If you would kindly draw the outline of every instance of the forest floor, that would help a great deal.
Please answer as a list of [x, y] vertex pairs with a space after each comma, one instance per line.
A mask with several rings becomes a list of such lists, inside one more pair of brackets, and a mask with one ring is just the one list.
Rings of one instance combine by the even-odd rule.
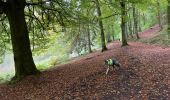
[[[16, 84], [12, 85], [0, 84], [0, 100], [21, 100], [25, 99], [41, 100], [49, 100], [47, 99], [55, 100], [73, 100], [71, 99], [82, 100], [129, 100], [170, 100], [170, 48], [163, 48], [160, 46], [152, 45], [139, 42], [129, 42], [129, 46], [122, 47], [120, 42], [116, 41], [109, 44], [106, 46], [110, 49], [102, 53], [99, 51], [94, 52], [85, 56], [77, 58], [73, 60], [68, 62], [67, 64], [59, 65], [54, 68], [45, 71], [41, 74], [36, 76], [29, 76], [24, 79]], [[107, 76], [105, 73], [106, 69], [102, 66], [105, 59], [114, 57], [121, 63], [122, 69], [110, 71]], [[152, 37], [158, 32], [159, 28], [158, 26], [155, 26], [139, 34], [141, 38], [145, 38]]]

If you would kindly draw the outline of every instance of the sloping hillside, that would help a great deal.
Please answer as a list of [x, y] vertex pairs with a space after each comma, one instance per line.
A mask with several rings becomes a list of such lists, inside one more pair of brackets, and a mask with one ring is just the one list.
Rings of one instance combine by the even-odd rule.
[[[110, 100], [127, 100], [131, 99], [136, 100], [144, 100], [148, 99], [161, 100], [168, 100], [170, 97], [170, 59], [169, 61], [170, 53], [170, 48], [163, 49], [162, 47], [153, 45], [146, 44], [139, 42], [129, 42], [129, 46], [121, 47], [121, 42], [113, 42], [108, 45], [109, 50], [105, 52], [101, 53], [100, 51], [97, 51], [80, 58], [77, 58], [65, 64], [57, 66], [55, 68], [45, 71], [41, 74], [37, 76], [29, 76], [25, 78], [25, 79], [14, 85], [0, 85], [0, 96], [1, 100], [5, 100], [36, 99], [41, 100], [54, 99], [58, 100], [82, 99], [89, 100], [93, 99]], [[116, 57], [122, 65], [121, 69], [119, 70], [110, 71], [108, 75], [104, 75], [106, 70], [103, 66], [103, 62], [106, 58]], [[150, 30], [146, 35], [146, 31], [140, 33], [141, 37], [146, 38], [143, 36], [145, 33], [147, 38], [147, 34], [152, 37], [159, 29], [156, 25], [157, 28], [148, 29]]]

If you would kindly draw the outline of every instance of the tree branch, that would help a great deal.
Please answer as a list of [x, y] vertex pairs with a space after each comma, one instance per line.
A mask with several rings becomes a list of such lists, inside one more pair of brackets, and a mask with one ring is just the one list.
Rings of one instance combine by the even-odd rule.
[[42, 5], [50, 1], [47, 1], [49, 0], [45, 1], [35, 2], [28, 2], [27, 1], [26, 6], [31, 6], [38, 5]]
[[107, 16], [100, 19], [106, 19], [114, 16], [119, 15], [119, 13], [115, 13], [113, 14], [112, 14], [108, 16]]
[[45, 27], [44, 28], [43, 23], [41, 23], [41, 21], [34, 15], [32, 16], [28, 14], [25, 14], [25, 16], [35, 19], [43, 29], [44, 31]]

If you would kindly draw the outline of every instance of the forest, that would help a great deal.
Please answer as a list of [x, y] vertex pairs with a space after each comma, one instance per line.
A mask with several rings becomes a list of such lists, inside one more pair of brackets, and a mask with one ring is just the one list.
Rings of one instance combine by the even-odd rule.
[[81, 100], [154, 100], [168, 100], [170, 97], [170, 45], [170, 0], [87, 0], [0, 0], [0, 73], [0, 96], [1, 100], [23, 100], [27, 99], [34, 100], [72, 100], [76, 99]]

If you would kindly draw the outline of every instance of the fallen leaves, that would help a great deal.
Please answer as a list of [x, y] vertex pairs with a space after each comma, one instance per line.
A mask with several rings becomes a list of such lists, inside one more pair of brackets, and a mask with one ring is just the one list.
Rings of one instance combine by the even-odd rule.
[[[69, 99], [67, 100], [74, 99], [80, 100], [85, 99], [89, 100], [92, 99], [120, 100], [134, 99], [137, 100], [145, 99], [164, 100], [168, 100], [170, 97], [170, 59], [169, 61], [170, 53], [170, 48], [163, 49], [159, 46], [149, 45], [138, 42], [134, 43], [135, 42], [129, 42], [130, 46], [122, 47], [119, 42], [114, 42], [108, 45], [110, 50], [102, 53], [98, 51], [92, 53], [86, 56], [79, 58], [73, 60], [66, 64], [55, 67], [57, 68], [52, 69], [42, 72], [42, 74], [38, 76], [29, 76], [20, 82], [13, 86], [5, 85], [0, 85], [0, 99], [2, 100], [11, 99], [15, 100], [24, 99], [37, 99], [41, 100], [54, 99], [58, 100]], [[106, 70], [103, 66], [103, 62], [105, 59], [113, 57], [117, 58], [123, 67], [119, 70], [109, 71], [108, 75], [104, 75]]]

